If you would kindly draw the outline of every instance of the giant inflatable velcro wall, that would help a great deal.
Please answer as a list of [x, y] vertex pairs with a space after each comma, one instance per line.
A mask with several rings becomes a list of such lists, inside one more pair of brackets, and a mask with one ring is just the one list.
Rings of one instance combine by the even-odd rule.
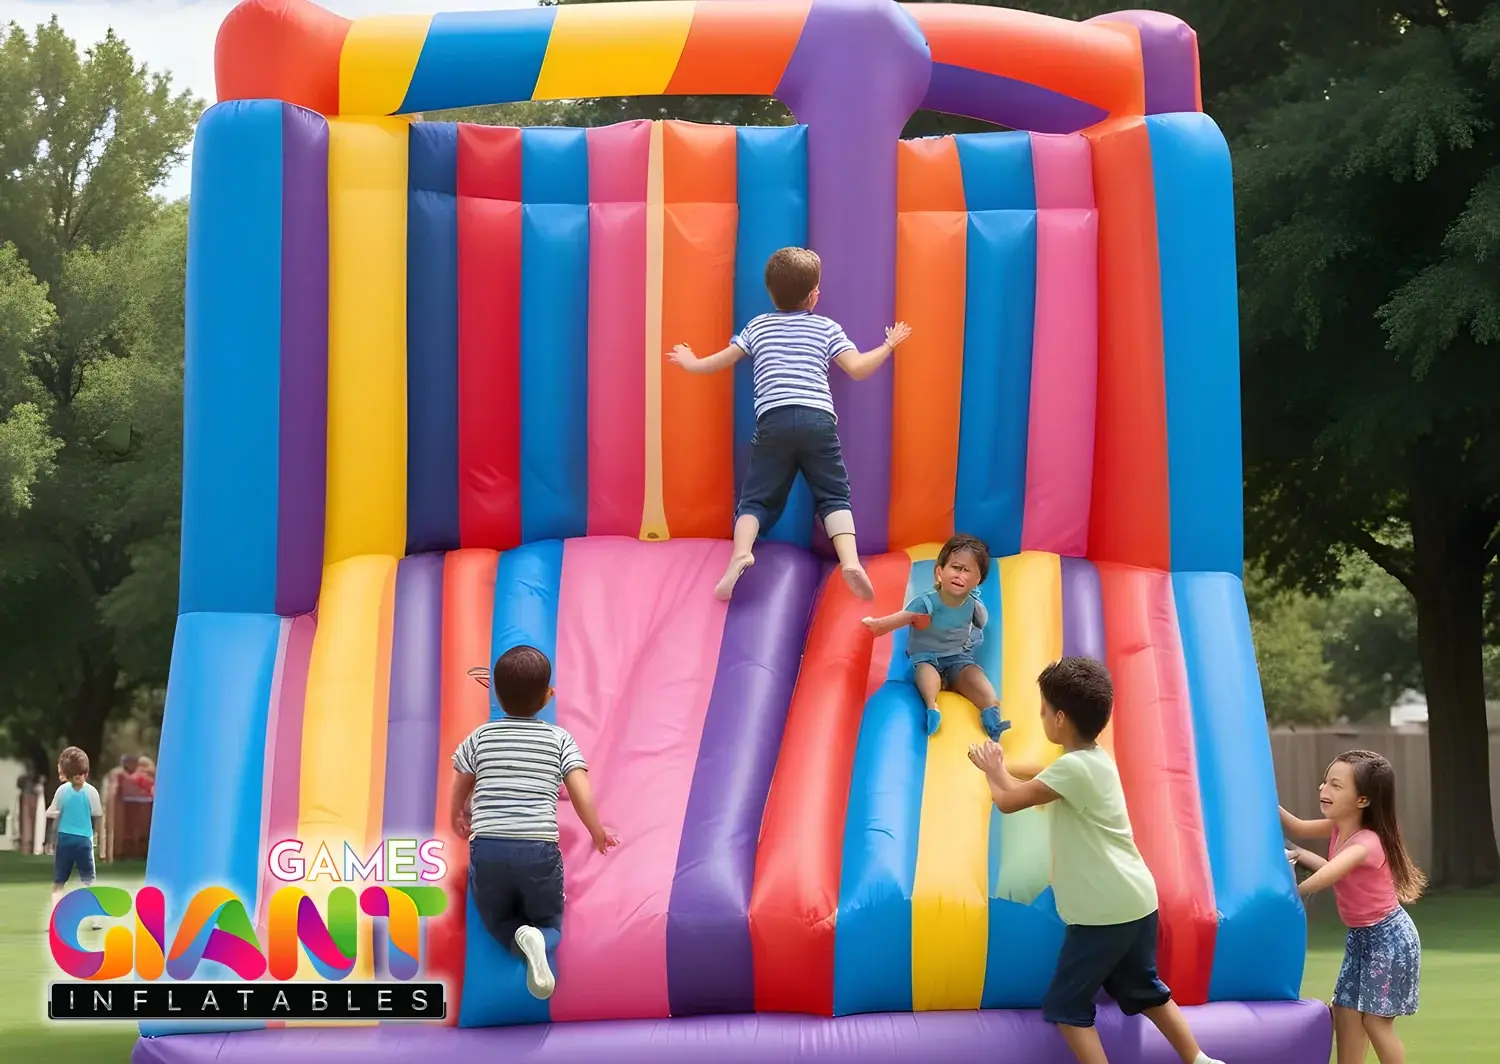
[[[392, 838], [445, 840], [447, 908], [421, 934], [422, 977], [446, 985], [447, 1019], [438, 1025], [144, 1027], [136, 1064], [434, 1062], [470, 1055], [532, 1064], [1008, 1061], [1059, 1064], [1072, 1058], [1038, 1011], [1064, 932], [1052, 900], [1046, 810], [999, 816], [965, 751], [983, 737], [973, 707], [953, 700], [929, 739], [900, 634], [875, 639], [859, 622], [930, 586], [937, 547], [956, 531], [983, 537], [996, 560], [981, 591], [993, 620], [978, 653], [1013, 724], [1003, 741], [1011, 765], [1035, 773], [1058, 756], [1038, 722], [1037, 672], [1064, 654], [1106, 661], [1117, 685], [1116, 715], [1101, 740], [1118, 762], [1136, 834], [1161, 894], [1160, 967], [1209, 1054], [1228, 1060], [1325, 1064], [1332, 1039], [1326, 1007], [1299, 999], [1306, 925], [1279, 834], [1270, 750], [1244, 595], [1236, 287], [1231, 171], [1226, 142], [1201, 107], [1196, 35], [1177, 18], [1135, 10], [1080, 23], [983, 6], [860, 0], [658, 0], [347, 20], [303, 0], [247, 0], [226, 18], [217, 43], [218, 100], [196, 132], [189, 243], [181, 596], [163, 734], [148, 878], [166, 892], [168, 928], [201, 885], [225, 886], [266, 920], [269, 850], [280, 839], [370, 848]], [[676, 373], [662, 356], [675, 342], [712, 352], [769, 303], [761, 278], [767, 255], [788, 244], [814, 247], [825, 263], [820, 306], [866, 349], [898, 318], [915, 328], [900, 354], [863, 382], [833, 374], [855, 517], [877, 603], [856, 602], [831, 567], [802, 484], [728, 604], [714, 598], [753, 427], [748, 365], [718, 377]], [[519, 962], [487, 935], [467, 894], [467, 846], [451, 834], [449, 758], [460, 740], [501, 710], [468, 672], [523, 642], [552, 658], [557, 698], [543, 713], [578, 739], [618, 850], [596, 854], [566, 804], [560, 812], [567, 899], [554, 996], [531, 997]], [[645, 121], [591, 129], [490, 127], [428, 120], [445, 108], [576, 96], [775, 95], [798, 124], [754, 129]], [[301, 959], [306, 977], [384, 978], [384, 922], [360, 915], [357, 941], [330, 941]], [[1177, 1059], [1153, 1029], [1103, 1002], [1098, 1025], [1113, 1059], [1149, 1064]], [[1014, 130], [901, 141], [902, 126], [922, 107]]]

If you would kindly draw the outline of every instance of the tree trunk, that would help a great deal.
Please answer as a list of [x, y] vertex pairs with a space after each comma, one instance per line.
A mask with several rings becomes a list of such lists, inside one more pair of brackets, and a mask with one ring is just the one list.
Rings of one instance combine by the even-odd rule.
[[1433, 850], [1429, 875], [1435, 885], [1474, 887], [1500, 882], [1500, 862], [1490, 799], [1489, 742], [1483, 686], [1483, 590], [1486, 565], [1485, 546], [1492, 524], [1460, 503], [1462, 491], [1429, 463], [1418, 463], [1411, 490], [1413, 549], [1412, 588], [1418, 617], [1418, 641], [1427, 701]]
[[118, 690], [119, 669], [107, 645], [97, 645], [81, 651], [82, 676], [68, 712], [67, 737], [70, 744], [80, 747], [90, 758], [92, 778], [101, 780], [110, 768], [102, 762], [105, 725], [119, 704], [120, 694]]

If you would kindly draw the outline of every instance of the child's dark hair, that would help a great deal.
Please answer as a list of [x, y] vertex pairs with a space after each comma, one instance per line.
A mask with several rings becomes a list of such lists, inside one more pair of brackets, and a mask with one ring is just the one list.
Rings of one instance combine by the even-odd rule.
[[530, 718], [539, 713], [546, 706], [552, 670], [551, 664], [546, 655], [535, 647], [522, 645], [506, 651], [496, 659], [492, 671], [492, 689], [501, 707], [509, 716]]
[[777, 310], [790, 311], [802, 309], [813, 291], [819, 286], [821, 275], [821, 261], [818, 255], [809, 249], [798, 247], [787, 247], [774, 252], [767, 261], [764, 277], [766, 287]]
[[978, 572], [980, 584], [987, 580], [990, 564], [990, 555], [986, 544], [976, 537], [966, 534], [956, 534], [945, 542], [936, 559], [936, 566], [940, 568], [947, 564], [953, 555], [966, 550], [974, 557]]
[[59, 756], [58, 764], [60, 774], [71, 780], [79, 776], [85, 776], [89, 773], [90, 765], [88, 756], [82, 749], [75, 746], [71, 746], [64, 749]]
[[1046, 667], [1038, 677], [1038, 686], [1045, 702], [1070, 720], [1083, 740], [1094, 741], [1107, 725], [1112, 714], [1113, 688], [1108, 669], [1101, 663], [1089, 658], [1075, 656], [1064, 658]]
[[1363, 826], [1374, 832], [1383, 847], [1398, 898], [1402, 903], [1412, 903], [1420, 897], [1428, 880], [1409, 855], [1402, 840], [1396, 809], [1395, 774], [1393, 767], [1385, 757], [1370, 750], [1352, 750], [1338, 755], [1333, 762], [1349, 764], [1353, 774], [1356, 794], [1367, 799], [1368, 805], [1362, 810]]

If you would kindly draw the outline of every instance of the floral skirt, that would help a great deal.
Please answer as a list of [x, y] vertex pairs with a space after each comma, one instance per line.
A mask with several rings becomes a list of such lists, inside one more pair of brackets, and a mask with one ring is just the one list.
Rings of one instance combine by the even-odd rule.
[[1345, 955], [1337, 980], [1332, 1005], [1376, 1016], [1392, 1017], [1416, 1014], [1419, 1004], [1421, 945], [1417, 929], [1406, 909], [1400, 907], [1373, 926], [1349, 929]]

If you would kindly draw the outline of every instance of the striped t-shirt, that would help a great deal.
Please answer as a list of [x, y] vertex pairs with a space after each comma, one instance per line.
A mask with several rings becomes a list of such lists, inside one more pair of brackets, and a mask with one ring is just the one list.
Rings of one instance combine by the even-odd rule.
[[457, 771], [477, 776], [471, 804], [471, 837], [510, 838], [558, 841], [557, 804], [563, 778], [574, 770], [588, 768], [572, 737], [566, 730], [537, 718], [505, 717], [481, 725], [455, 751], [452, 762]]
[[731, 342], [752, 358], [754, 407], [757, 418], [774, 408], [785, 406], [804, 406], [823, 410], [836, 416], [828, 379], [829, 363], [844, 352], [857, 350], [842, 328], [829, 318], [804, 311], [767, 313], [753, 318]]

